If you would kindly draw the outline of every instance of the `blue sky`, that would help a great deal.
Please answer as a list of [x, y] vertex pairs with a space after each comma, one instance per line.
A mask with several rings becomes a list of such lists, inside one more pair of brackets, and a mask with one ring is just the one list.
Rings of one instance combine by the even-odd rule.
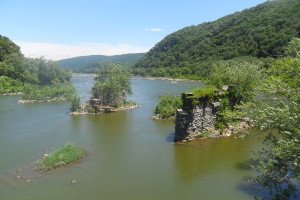
[[58, 59], [82, 55], [97, 54], [111, 55], [134, 52], [144, 52], [148, 50], [167, 35], [184, 27], [218, 19], [223, 16], [252, 7], [265, 1], [266, 0], [212, 0], [208, 1], [200, 0], [150, 0], [109, 0], [105, 1], [99, 0], [0, 0], [0, 34], [8, 37], [21, 46], [21, 50], [26, 56], [33, 57], [43, 56], [47, 58], [56, 60]]

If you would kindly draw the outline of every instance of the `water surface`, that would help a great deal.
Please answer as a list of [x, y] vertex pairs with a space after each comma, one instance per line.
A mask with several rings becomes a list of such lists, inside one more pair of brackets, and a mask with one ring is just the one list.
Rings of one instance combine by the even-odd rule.
[[[0, 200], [12, 199], [16, 200], [77, 199], [122, 199], [135, 200], [184, 199], [251, 199], [250, 195], [241, 186], [246, 183], [251, 172], [240, 167], [252, 156], [251, 151], [256, 148], [257, 139], [240, 140], [233, 137], [229, 138], [194, 142], [189, 144], [173, 144], [174, 122], [166, 121], [156, 121], [151, 119], [154, 107], [160, 96], [169, 94], [178, 95], [183, 91], [187, 91], [203, 85], [199, 82], [189, 83], [172, 83], [160, 80], [143, 80], [135, 79], [132, 81], [133, 95], [129, 98], [138, 103], [142, 108], [127, 111], [96, 116], [71, 116], [67, 114], [70, 107], [69, 103], [55, 103], [17, 104], [18, 97], [0, 97]], [[90, 155], [79, 164], [44, 174], [36, 173], [32, 169], [37, 158], [36, 153], [41, 154], [60, 147], [69, 142], [86, 148]], [[88, 75], [77, 75], [71, 80], [83, 98], [87, 98], [92, 84], [92, 77]], [[22, 179], [16, 180], [17, 171], [20, 167]], [[75, 185], [69, 182], [76, 179]], [[26, 183], [27, 178], [32, 181]]]

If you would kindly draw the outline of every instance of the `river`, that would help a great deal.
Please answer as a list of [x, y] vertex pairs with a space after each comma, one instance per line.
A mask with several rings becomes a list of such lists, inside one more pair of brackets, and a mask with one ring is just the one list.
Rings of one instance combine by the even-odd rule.
[[[172, 140], [174, 131], [174, 123], [170, 121], [160, 121], [152, 120], [153, 110], [161, 95], [179, 95], [183, 91], [189, 91], [194, 88], [203, 86], [200, 82], [180, 83], [172, 83], [161, 80], [148, 80], [134, 79], [132, 83], [133, 93], [129, 98], [137, 103], [142, 107], [132, 110], [95, 116], [74, 116], [68, 115], [70, 103], [51, 103], [17, 104], [18, 96], [0, 96], [0, 200], [32, 200], [63, 199], [67, 200], [82, 199], [88, 200], [97, 199], [147, 200], [186, 199], [208, 199], [213, 200], [252, 199], [246, 184], [252, 172], [244, 167], [244, 163], [252, 156], [252, 151], [258, 148], [258, 139], [255, 137], [243, 140], [232, 137], [212, 140], [198, 141], [186, 144], [174, 144]], [[34, 164], [39, 155], [61, 147], [67, 143], [72, 143], [85, 148], [88, 152], [88, 156], [78, 164], [55, 170], [45, 174], [33, 170]], [[84, 98], [88, 97], [93, 82], [91, 75], [75, 75], [71, 80], [80, 95]], [[77, 180], [71, 185], [71, 180]], [[22, 176], [18, 180], [16, 176]]]

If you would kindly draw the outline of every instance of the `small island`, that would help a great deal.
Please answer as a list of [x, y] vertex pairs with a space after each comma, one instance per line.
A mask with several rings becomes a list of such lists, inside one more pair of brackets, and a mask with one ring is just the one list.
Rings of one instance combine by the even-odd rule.
[[117, 64], [107, 63], [98, 69], [97, 75], [94, 80], [94, 85], [92, 88], [92, 96], [88, 102], [81, 103], [80, 97], [73, 98], [72, 103], [70, 110], [70, 114], [100, 114], [112, 112], [122, 111], [139, 107], [136, 103], [131, 101], [127, 101], [126, 98], [128, 95], [132, 94], [131, 82], [132, 74], [127, 70], [123, 67]]
[[39, 169], [43, 171], [47, 171], [61, 167], [77, 162], [83, 158], [86, 154], [86, 151], [82, 148], [77, 147], [71, 144], [67, 144], [62, 148], [54, 151], [49, 154], [44, 154], [42, 159], [37, 162], [38, 169]]

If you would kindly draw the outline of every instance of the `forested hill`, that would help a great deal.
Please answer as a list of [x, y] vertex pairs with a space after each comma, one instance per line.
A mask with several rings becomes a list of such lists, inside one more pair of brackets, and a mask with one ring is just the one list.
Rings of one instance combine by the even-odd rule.
[[180, 68], [185, 67], [189, 68], [198, 64], [204, 61], [225, 60], [243, 56], [249, 56], [261, 58], [264, 57], [278, 57], [282, 56], [285, 47], [291, 39], [300, 35], [300, 0], [275, 0], [273, 1], [268, 1], [255, 7], [223, 17], [215, 21], [201, 24], [200, 25], [187, 27], [169, 35], [153, 47], [135, 67], [141, 69], [146, 68], [150, 69], [159, 68]]
[[75, 71], [81, 71], [86, 72], [94, 70], [97, 66], [103, 63], [114, 63], [119, 64], [123, 66], [130, 67], [134, 66], [145, 54], [143, 53], [134, 53], [130, 54], [127, 54], [110, 56], [98, 55], [83, 56], [66, 59], [64, 59], [57, 62], [63, 67], [63, 68], [68, 69]]

